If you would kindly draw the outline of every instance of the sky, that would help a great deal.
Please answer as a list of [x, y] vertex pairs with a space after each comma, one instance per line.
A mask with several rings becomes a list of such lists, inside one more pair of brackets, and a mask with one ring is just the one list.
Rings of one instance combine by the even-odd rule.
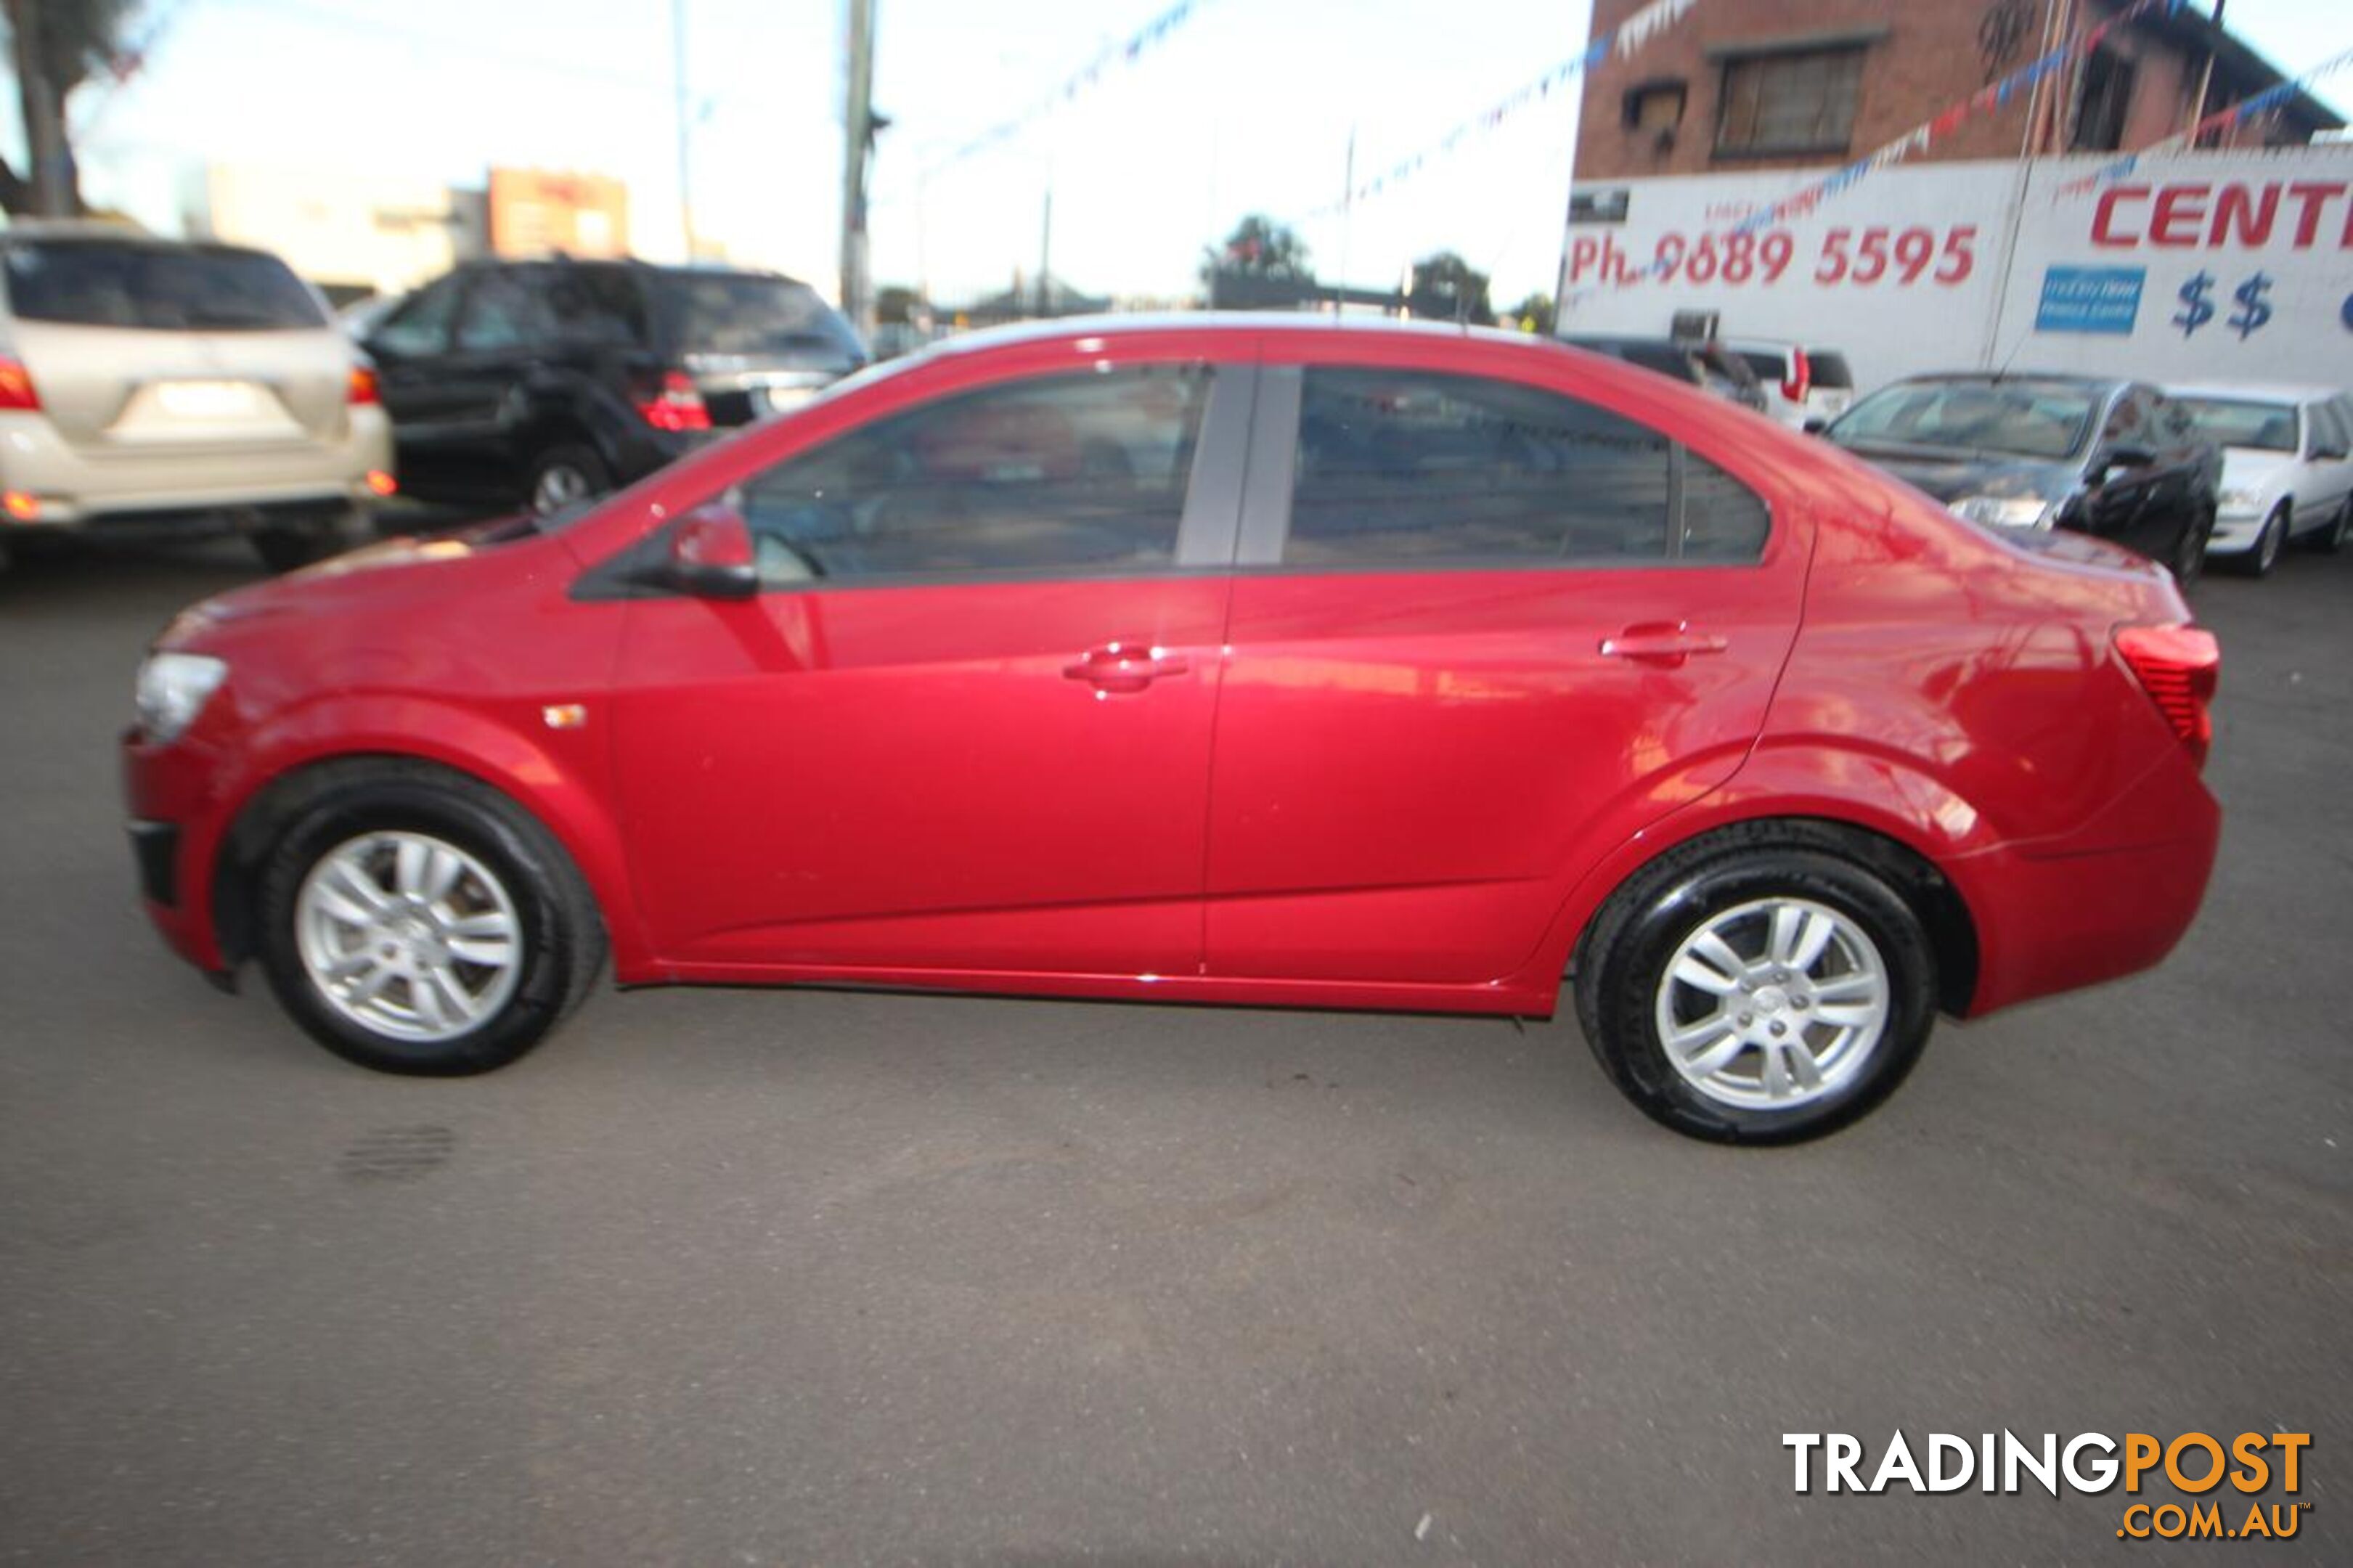
[[[1418, 175], [1339, 215], [1350, 150], [1358, 183], [1426, 147], [1581, 48], [1589, 21], [1588, 0], [1199, 0], [1184, 24], [1064, 101], [1060, 84], [1167, 8], [1169, 0], [878, 0], [874, 104], [888, 116], [872, 173], [871, 270], [876, 282], [918, 285], [951, 302], [1035, 277], [1051, 190], [1050, 268], [1082, 290], [1124, 298], [1180, 298], [1192, 289], [1202, 252], [1252, 210], [1296, 225], [1324, 279], [1387, 287], [1421, 254], [1450, 247], [1492, 276], [1499, 305], [1553, 286], [1571, 172], [1577, 93], [1556, 92], [1426, 163]], [[153, 40], [135, 78], [76, 94], [87, 195], [174, 233], [192, 173], [207, 160], [405, 174], [478, 187], [491, 163], [607, 173], [629, 185], [634, 248], [656, 260], [681, 253], [670, 5], [649, 0], [148, 0], [139, 29]], [[781, 268], [831, 291], [838, 268], [844, 18], [841, 0], [684, 0], [693, 223], [737, 258]], [[2291, 74], [2353, 46], [2353, 9], [2343, 0], [2229, 0], [2230, 26]], [[1023, 129], [976, 155], [950, 156], [982, 131], [1020, 116]], [[2318, 89], [2341, 112], [2353, 99], [2351, 69]], [[1741, 0], [1701, 0], [1685, 27]], [[0, 144], [21, 143], [10, 111]]]

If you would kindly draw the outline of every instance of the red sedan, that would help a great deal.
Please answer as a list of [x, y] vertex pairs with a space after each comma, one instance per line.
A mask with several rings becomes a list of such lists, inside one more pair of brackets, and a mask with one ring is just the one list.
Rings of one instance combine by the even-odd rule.
[[1568, 975], [1586, 1035], [1614, 1081], [1651, 1116], [1695, 1136], [1767, 1142], [1828, 1131], [1883, 1100], [1917, 1058], [1937, 1011], [1968, 1016], [2156, 964], [2193, 919], [2212, 864], [2220, 812], [2200, 780], [2218, 655], [2161, 568], [2072, 535], [1995, 539], [1839, 452], [1656, 376], [1544, 342], [1459, 331], [1200, 317], [1103, 321], [971, 338], [860, 377], [575, 515], [381, 545], [193, 607], [145, 663], [124, 762], [146, 908], [174, 949], [223, 981], [255, 958], [294, 1017], [334, 1052], [392, 1072], [475, 1073], [514, 1060], [578, 1002], [607, 958], [620, 984], [811, 982], [1185, 1001], [1549, 1015]]

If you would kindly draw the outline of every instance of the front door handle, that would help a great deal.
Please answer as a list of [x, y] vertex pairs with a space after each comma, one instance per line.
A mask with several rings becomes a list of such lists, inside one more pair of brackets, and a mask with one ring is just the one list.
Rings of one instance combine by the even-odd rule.
[[1686, 621], [1636, 624], [1601, 640], [1599, 651], [1602, 656], [1672, 668], [1682, 667], [1692, 656], [1722, 653], [1729, 647], [1725, 637], [1694, 631]]
[[1116, 640], [1089, 650], [1062, 671], [1067, 679], [1088, 681], [1102, 693], [1132, 693], [1145, 690], [1155, 678], [1185, 674], [1190, 668], [1186, 657], [1155, 646]]

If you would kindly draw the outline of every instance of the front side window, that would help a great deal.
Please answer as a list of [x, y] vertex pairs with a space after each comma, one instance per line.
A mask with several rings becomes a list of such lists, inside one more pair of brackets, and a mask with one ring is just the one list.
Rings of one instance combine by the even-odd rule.
[[1668, 560], [1754, 561], [1761, 552], [1768, 523], [1765, 507], [1751, 492], [1656, 431], [1598, 406], [1537, 388], [1483, 378], [1402, 371], [1310, 368], [1303, 378], [1293, 504], [1283, 563], [1316, 568], [1486, 566]]
[[945, 399], [855, 430], [786, 461], [742, 486], [736, 498], [753, 533], [763, 583], [1022, 574], [1129, 574], [1173, 566], [1209, 370], [1198, 365], [1150, 365], [1022, 381]]
[[494, 352], [518, 348], [545, 341], [551, 324], [538, 297], [520, 275], [501, 269], [483, 274], [475, 281], [456, 335], [457, 347], [464, 351]]
[[1850, 48], [1764, 54], [1731, 59], [1724, 67], [1716, 148], [1718, 153], [1757, 154], [1843, 151], [1851, 142], [1864, 51]]

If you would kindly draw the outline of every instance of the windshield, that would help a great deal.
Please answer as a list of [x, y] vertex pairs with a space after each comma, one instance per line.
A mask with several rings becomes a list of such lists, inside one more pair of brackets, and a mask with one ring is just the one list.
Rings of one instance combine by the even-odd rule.
[[2049, 459], [2065, 458], [2080, 447], [2096, 420], [2101, 400], [2095, 388], [2061, 383], [2021, 381], [1899, 383], [1864, 398], [1827, 432], [1839, 444], [1853, 447], [1881, 445], [1940, 447]]
[[6, 251], [6, 279], [10, 306], [18, 319], [73, 325], [167, 331], [308, 330], [325, 326], [328, 321], [318, 300], [282, 261], [266, 253], [221, 247], [185, 247], [100, 239], [13, 242]]
[[2296, 409], [2289, 404], [2180, 396], [2174, 401], [2186, 411], [2199, 435], [2223, 447], [2295, 453], [2297, 448]]
[[750, 355], [818, 352], [831, 361], [864, 362], [866, 353], [848, 322], [806, 285], [779, 277], [744, 273], [674, 274], [665, 276], [662, 286], [677, 315], [682, 350], [687, 353]]

